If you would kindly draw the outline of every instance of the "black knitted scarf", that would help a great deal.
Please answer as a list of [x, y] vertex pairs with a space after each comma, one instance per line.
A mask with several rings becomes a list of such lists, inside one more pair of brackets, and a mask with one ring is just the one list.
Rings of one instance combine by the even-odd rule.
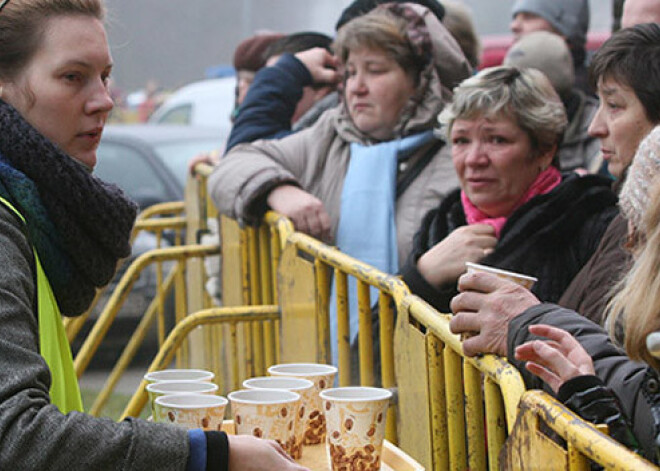
[[104, 286], [112, 279], [119, 259], [127, 257], [131, 251], [129, 240], [138, 207], [116, 186], [105, 183], [91, 174], [81, 165], [59, 149], [32, 127], [13, 107], [0, 100], [0, 195], [9, 201], [25, 218], [28, 236], [38, 255], [53, 290], [61, 312], [69, 316], [79, 315], [90, 305], [97, 287]]

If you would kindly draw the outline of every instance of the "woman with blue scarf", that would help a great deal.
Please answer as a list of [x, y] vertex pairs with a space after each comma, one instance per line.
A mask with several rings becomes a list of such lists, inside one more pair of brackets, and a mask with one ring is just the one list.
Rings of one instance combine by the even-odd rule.
[[337, 245], [339, 249], [388, 273], [397, 273], [400, 259], [410, 252], [412, 237], [426, 211], [436, 205], [457, 182], [447, 145], [431, 131], [437, 123], [437, 115], [451, 98], [451, 89], [471, 73], [471, 68], [455, 41], [433, 13], [417, 4], [386, 4], [348, 22], [340, 28], [334, 47], [345, 71], [343, 103], [323, 114], [314, 126], [280, 140], [260, 141], [235, 147], [223, 158], [211, 177], [209, 187], [215, 203], [221, 212], [239, 220], [256, 221], [270, 208], [291, 218], [297, 229]]
[[249, 437], [230, 437], [219, 431], [190, 430], [131, 418], [120, 423], [84, 415], [69, 344], [63, 328], [62, 315], [77, 316], [87, 309], [98, 288], [110, 282], [120, 258], [130, 255], [129, 237], [138, 209], [116, 186], [106, 184], [92, 175], [102, 131], [113, 104], [107, 84], [113, 66], [103, 23], [104, 6], [101, 0], [0, 0], [0, 268], [0, 469], [72, 470], [240, 470], [275, 469], [283, 471], [302, 471], [276, 443]]

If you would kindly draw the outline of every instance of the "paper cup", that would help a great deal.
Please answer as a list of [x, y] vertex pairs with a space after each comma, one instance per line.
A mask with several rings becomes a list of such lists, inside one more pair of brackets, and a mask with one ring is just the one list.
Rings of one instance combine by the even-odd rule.
[[304, 443], [306, 445], [320, 444], [325, 441], [326, 428], [324, 416], [320, 398], [318, 393], [332, 386], [337, 372], [337, 368], [331, 365], [308, 363], [291, 363], [275, 365], [268, 368], [268, 373], [272, 376], [283, 376], [307, 379], [314, 383], [314, 390], [311, 405], [311, 407], [307, 407]]
[[277, 441], [288, 454], [298, 452], [295, 448], [296, 439], [295, 432], [295, 424], [302, 397], [295, 392], [279, 389], [249, 389], [232, 392], [228, 395], [237, 435], [252, 435], [259, 438], [271, 439]]
[[320, 393], [326, 418], [327, 428], [327, 437], [326, 444], [329, 462], [333, 471], [361, 469], [368, 470], [380, 470], [382, 444], [384, 439], [386, 415], [392, 393], [386, 389], [366, 387], [345, 387], [326, 390]]
[[289, 454], [295, 459], [300, 459], [302, 456], [302, 452], [306, 423], [305, 411], [310, 408], [314, 398], [315, 389], [313, 382], [302, 378], [282, 377], [274, 377], [259, 377], [248, 379], [243, 382], [243, 387], [247, 389], [281, 389], [291, 391], [297, 393], [301, 396], [301, 403], [295, 421], [295, 442]]
[[155, 399], [155, 404], [154, 421], [160, 423], [167, 423], [176, 425], [191, 429], [200, 428], [206, 430], [216, 430], [220, 431], [222, 427], [225, 409], [228, 401], [225, 397], [209, 394], [177, 394], [161, 396]]
[[478, 272], [484, 272], [493, 274], [497, 276], [514, 282], [529, 290], [531, 290], [534, 285], [538, 280], [537, 278], [513, 272], [470, 262], [466, 262], [467, 273]]
[[182, 381], [211, 382], [214, 377], [214, 373], [209, 371], [198, 369], [168, 369], [164, 370], [150, 372], [144, 375], [144, 379], [149, 383], [169, 381]]
[[190, 393], [199, 394], [216, 394], [218, 390], [218, 386], [214, 383], [208, 382], [182, 381], [165, 381], [148, 384], [146, 388], [148, 394], [152, 412], [152, 416], [155, 412], [155, 399], [160, 396], [180, 394]]

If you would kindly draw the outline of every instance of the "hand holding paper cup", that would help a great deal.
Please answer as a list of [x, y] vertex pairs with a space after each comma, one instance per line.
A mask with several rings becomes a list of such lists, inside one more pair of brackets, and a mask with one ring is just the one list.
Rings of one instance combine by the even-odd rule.
[[531, 290], [538, 279], [534, 277], [514, 272], [483, 265], [470, 262], [466, 262], [467, 273], [480, 272], [490, 273], [507, 280], [512, 281], [520, 285], [529, 290]]
[[280, 389], [250, 389], [231, 392], [228, 396], [231, 403], [231, 410], [237, 435], [248, 435], [277, 441], [290, 456], [299, 452], [294, 448], [296, 443], [295, 430], [295, 423], [300, 405], [301, 399], [300, 395], [294, 392]]
[[154, 421], [160, 423], [167, 423], [182, 426], [189, 429], [201, 428], [205, 430], [221, 430], [222, 426], [227, 399], [221, 396], [206, 394], [178, 394], [157, 397], [155, 401]]
[[385, 433], [386, 415], [392, 393], [386, 389], [366, 387], [344, 387], [326, 390], [320, 393], [327, 422], [327, 453], [333, 471], [338, 471], [348, 469], [379, 470], [381, 461], [381, 451]]

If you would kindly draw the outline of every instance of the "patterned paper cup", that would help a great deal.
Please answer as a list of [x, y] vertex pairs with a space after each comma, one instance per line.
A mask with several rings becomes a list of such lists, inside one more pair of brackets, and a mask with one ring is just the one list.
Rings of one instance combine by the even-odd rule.
[[301, 396], [301, 403], [295, 421], [295, 442], [290, 451], [291, 458], [300, 459], [302, 455], [303, 442], [306, 422], [305, 416], [305, 412], [310, 406], [313, 400], [313, 396], [315, 391], [313, 382], [302, 378], [276, 377], [257, 377], [248, 379], [243, 382], [243, 387], [247, 389], [281, 389], [291, 391], [297, 393]]
[[144, 375], [144, 379], [149, 383], [169, 381], [182, 381], [211, 382], [214, 377], [214, 373], [206, 370], [196, 369], [168, 369], [164, 370], [150, 372]]
[[155, 403], [154, 421], [160, 423], [167, 423], [177, 425], [190, 429], [201, 428], [205, 430], [221, 430], [226, 406], [228, 401], [225, 397], [209, 394], [179, 394], [175, 395], [167, 395], [156, 398]]
[[332, 386], [337, 372], [337, 368], [331, 365], [308, 363], [292, 363], [275, 365], [268, 368], [268, 372], [271, 376], [303, 378], [311, 381], [315, 384], [311, 405], [311, 407], [306, 407], [306, 420], [304, 442], [305, 445], [321, 444], [325, 441], [326, 430], [325, 419], [321, 405], [321, 401], [319, 396], [319, 392]]
[[208, 382], [182, 381], [166, 381], [148, 384], [146, 387], [153, 416], [155, 413], [155, 399], [161, 396], [189, 393], [200, 394], [216, 394], [218, 390], [218, 386], [214, 383]]
[[302, 397], [294, 392], [281, 389], [247, 389], [233, 392], [228, 395], [231, 406], [231, 410], [237, 435], [252, 435], [256, 437], [276, 440], [290, 456], [296, 443], [295, 424]]
[[538, 280], [538, 279], [534, 277], [492, 267], [478, 264], [470, 262], [466, 262], [467, 273], [476, 272], [484, 272], [493, 274], [497, 276], [514, 282], [529, 290], [531, 290], [534, 285]]
[[327, 438], [326, 443], [329, 462], [333, 471], [348, 470], [355, 470], [376, 471], [380, 469], [382, 445], [385, 433], [386, 414], [392, 393], [385, 389], [366, 387], [346, 387], [326, 390], [320, 393], [327, 421]]

